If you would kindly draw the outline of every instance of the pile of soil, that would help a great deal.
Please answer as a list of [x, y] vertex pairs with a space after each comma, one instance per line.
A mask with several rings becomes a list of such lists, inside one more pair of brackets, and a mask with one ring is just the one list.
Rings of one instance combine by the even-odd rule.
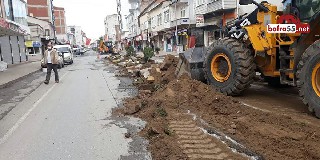
[[176, 79], [176, 77], [175, 73], [178, 62], [178, 58], [172, 55], [167, 55], [164, 60], [164, 61], [160, 66], [159, 68], [155, 67], [151, 68], [150, 71], [150, 75], [154, 77], [155, 79], [154, 84], [167, 84], [171, 81], [175, 79]]
[[217, 92], [210, 86], [198, 81], [193, 80], [186, 76], [183, 76], [178, 79], [171, 80], [167, 85], [157, 90], [153, 93], [149, 91], [140, 92], [137, 97], [126, 100], [125, 107], [121, 109], [121, 113], [133, 115], [147, 121], [147, 127], [140, 133], [149, 139], [150, 143], [149, 148], [154, 159], [186, 159], [186, 155], [182, 153], [175, 139], [175, 135], [171, 133], [168, 127], [168, 123], [174, 113], [184, 113], [189, 110], [202, 118], [213, 128], [215, 128], [228, 135], [256, 153], [261, 155], [266, 159], [286, 159], [290, 160], [299, 159], [320, 159], [320, 128], [314, 125], [299, 121], [286, 115], [269, 112], [265, 112], [248, 107], [243, 105], [233, 98], [221, 94]]

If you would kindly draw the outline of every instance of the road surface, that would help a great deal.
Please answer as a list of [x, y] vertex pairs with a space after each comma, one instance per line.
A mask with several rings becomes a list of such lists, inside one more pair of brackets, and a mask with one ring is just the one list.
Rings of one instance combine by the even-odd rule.
[[[122, 83], [131, 83], [128, 81], [120, 80], [114, 75], [115, 68], [109, 65], [105, 65], [103, 61], [97, 61], [94, 52], [88, 52], [89, 55], [75, 58], [75, 63], [64, 68], [59, 71], [60, 77], [60, 84], [54, 84], [54, 77], [52, 77], [49, 86], [42, 83], [45, 77], [45, 73], [37, 73], [7, 88], [1, 90], [0, 103], [0, 129], [0, 160], [34, 160], [81, 159], [85, 160], [92, 159], [150, 159], [150, 154], [146, 150], [146, 144], [145, 140], [139, 137], [129, 138], [125, 138], [124, 134], [128, 132], [136, 132], [145, 124], [138, 119], [131, 118], [123, 119], [118, 119], [111, 116], [112, 109], [119, 105], [121, 99], [129, 95], [127, 88], [133, 89]], [[119, 89], [119, 85], [127, 86]]]

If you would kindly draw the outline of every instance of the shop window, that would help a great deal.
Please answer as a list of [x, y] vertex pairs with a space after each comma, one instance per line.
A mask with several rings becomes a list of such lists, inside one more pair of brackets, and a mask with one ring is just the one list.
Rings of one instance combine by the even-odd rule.
[[45, 29], [45, 36], [50, 36], [50, 30], [49, 29]]

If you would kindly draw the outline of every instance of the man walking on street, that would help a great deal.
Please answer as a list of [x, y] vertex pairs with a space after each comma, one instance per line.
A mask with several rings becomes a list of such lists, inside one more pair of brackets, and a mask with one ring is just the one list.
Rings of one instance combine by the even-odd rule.
[[55, 82], [58, 83], [59, 83], [59, 78], [57, 69], [58, 67], [58, 56], [59, 56], [56, 50], [54, 48], [53, 50], [52, 42], [49, 42], [47, 46], [47, 49], [44, 53], [44, 64], [47, 64], [47, 72], [46, 79], [44, 83], [47, 84], [49, 83], [51, 75], [51, 72], [52, 68], [55, 74]]

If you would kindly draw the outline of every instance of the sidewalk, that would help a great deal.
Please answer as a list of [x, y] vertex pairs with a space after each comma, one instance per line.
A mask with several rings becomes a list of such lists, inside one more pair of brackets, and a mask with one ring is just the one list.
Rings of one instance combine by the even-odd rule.
[[40, 65], [40, 61], [34, 61], [32, 62], [26, 62], [21, 64], [11, 65], [10, 64], [6, 71], [0, 72], [0, 88], [3, 88], [8, 85], [13, 83], [26, 76], [33, 73], [38, 71], [41, 69]]

